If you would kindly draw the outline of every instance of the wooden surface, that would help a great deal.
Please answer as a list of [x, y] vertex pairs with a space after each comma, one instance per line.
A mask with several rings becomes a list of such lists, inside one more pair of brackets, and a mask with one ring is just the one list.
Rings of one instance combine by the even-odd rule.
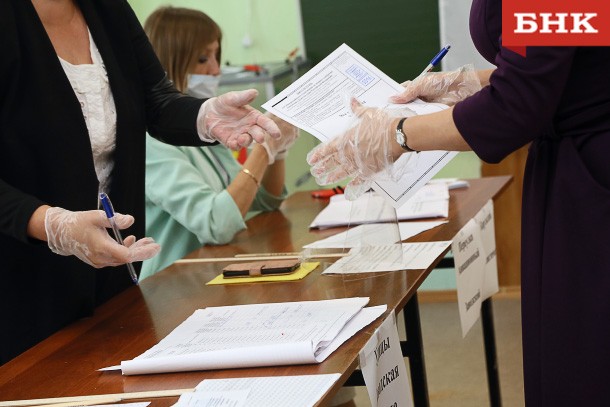
[[[8, 363], [0, 367], [0, 400], [12, 400], [191, 388], [207, 378], [336, 373], [341, 373], [342, 377], [320, 403], [326, 404], [358, 364], [358, 353], [384, 318], [377, 320], [343, 345], [321, 364], [130, 376], [122, 376], [120, 372], [97, 372], [99, 368], [115, 365], [137, 356], [154, 345], [198, 308], [223, 305], [327, 299], [361, 296], [370, 296], [370, 305], [388, 304], [388, 312], [403, 307], [432, 269], [351, 275], [320, 275], [321, 271], [330, 263], [322, 262], [321, 266], [301, 281], [292, 282], [205, 286], [207, 282], [220, 273], [226, 263], [188, 264], [174, 265], [130, 288], [96, 310], [95, 316], [74, 323]], [[247, 222], [248, 229], [239, 233], [230, 245], [201, 248], [187, 257], [228, 257], [243, 253], [288, 252], [299, 251], [303, 245], [333, 234], [339, 230], [308, 231], [308, 225], [328, 201], [312, 199], [306, 191], [290, 196], [279, 211], [259, 215]], [[510, 180], [509, 176], [472, 180], [469, 188], [451, 191], [449, 223], [419, 235], [408, 241], [432, 241], [451, 240], [491, 197], [496, 196]], [[153, 406], [172, 405], [175, 398], [153, 399]]]

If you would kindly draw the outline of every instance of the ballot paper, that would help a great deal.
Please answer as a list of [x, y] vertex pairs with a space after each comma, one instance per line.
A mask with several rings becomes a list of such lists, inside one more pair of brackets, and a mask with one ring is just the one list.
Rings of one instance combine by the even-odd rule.
[[345, 274], [405, 270], [414, 269], [412, 270], [426, 269], [451, 245], [451, 241], [443, 241], [439, 242], [415, 243], [401, 243], [402, 252], [395, 250], [398, 245], [384, 246], [365, 246], [352, 248], [349, 252], [347, 256], [341, 258], [327, 268], [322, 274]]
[[239, 305], [199, 309], [156, 345], [132, 360], [121, 362], [120, 368], [125, 375], [267, 366], [319, 363], [324, 360], [345, 341], [385, 312], [387, 305], [364, 308], [370, 298], [346, 298], [331, 300]]
[[[323, 142], [328, 142], [354, 125], [355, 121], [349, 103], [350, 98], [354, 97], [366, 106], [392, 109], [407, 108], [419, 115], [434, 113], [445, 109], [449, 106], [437, 103], [427, 103], [418, 99], [405, 105], [393, 105], [388, 102], [389, 97], [403, 91], [403, 87], [345, 44], [343, 44], [280, 93], [261, 106], [268, 111], [311, 134]], [[395, 163], [397, 167], [417, 155], [412, 168], [396, 181], [380, 175], [372, 187], [396, 207], [400, 207], [405, 202], [455, 156], [457, 152], [439, 151], [428, 151], [419, 153], [405, 154]]]
[[[377, 223], [373, 224], [366, 224], [357, 226], [348, 230], [304, 246], [305, 249], [342, 248], [351, 248], [366, 245], [376, 245], [381, 246], [398, 242], [399, 240], [391, 238], [397, 225], [390, 223]], [[448, 222], [446, 221], [420, 221], [418, 222], [402, 222], [398, 223], [399, 239], [405, 240], [422, 232], [436, 227]]]
[[382, 222], [433, 218], [442, 217], [448, 217], [449, 207], [449, 194], [447, 184], [439, 183], [424, 186], [400, 207], [396, 209], [386, 204], [384, 198], [377, 194], [366, 193], [353, 201], [347, 200], [343, 194], [332, 196], [328, 204], [315, 218], [310, 225], [310, 228], [327, 228], [340, 226], [355, 225], [367, 223], [378, 223]]
[[242, 406], [255, 407], [310, 407], [316, 405], [333, 384], [340, 378], [340, 374], [323, 374], [317, 375], [236, 378], [228, 379], [206, 379], [197, 386], [194, 392], [182, 395], [174, 407], [238, 407]]

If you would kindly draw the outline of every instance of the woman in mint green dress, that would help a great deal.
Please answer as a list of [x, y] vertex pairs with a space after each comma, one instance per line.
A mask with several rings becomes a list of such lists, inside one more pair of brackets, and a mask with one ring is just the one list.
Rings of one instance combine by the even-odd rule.
[[[140, 278], [145, 278], [161, 270], [192, 251], [206, 244], [224, 244], [230, 242], [236, 233], [246, 228], [244, 219], [254, 211], [269, 211], [277, 209], [286, 195], [284, 180], [286, 151], [298, 135], [297, 129], [273, 116], [283, 134], [279, 141], [268, 137], [264, 143], [254, 145], [243, 165], [238, 163], [229, 149], [221, 145], [210, 147], [177, 147], [162, 143], [149, 136], [146, 143], [146, 232], [162, 246], [159, 256], [144, 262]], [[221, 31], [217, 24], [203, 12], [185, 8], [162, 7], [151, 14], [143, 27], [169, 77], [181, 92], [202, 98], [209, 98], [215, 96], [220, 74]]]

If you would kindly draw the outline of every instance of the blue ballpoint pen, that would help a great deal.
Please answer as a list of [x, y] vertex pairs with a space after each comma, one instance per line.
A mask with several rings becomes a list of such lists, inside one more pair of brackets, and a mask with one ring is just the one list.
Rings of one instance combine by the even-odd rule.
[[442, 59], [448, 52], [451, 46], [447, 45], [448, 46], [443, 47], [437, 54], [430, 62], [427, 66], [414, 80], [418, 79], [422, 76], [431, 71]]
[[[100, 193], [100, 199], [102, 206], [111, 225], [112, 230], [116, 240], [119, 244], [124, 245], [122, 237], [119, 229], [116, 223], [114, 218], [115, 214], [112, 204], [107, 194], [103, 193]], [[138, 286], [138, 277], [136, 273], [132, 263], [126, 263], [127, 267], [132, 280]]]

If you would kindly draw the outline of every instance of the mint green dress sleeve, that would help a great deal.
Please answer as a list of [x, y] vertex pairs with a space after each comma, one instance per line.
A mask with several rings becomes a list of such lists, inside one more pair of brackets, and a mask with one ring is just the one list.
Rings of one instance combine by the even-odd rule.
[[[143, 263], [141, 278], [145, 278], [170, 265], [192, 251], [206, 244], [225, 244], [231, 241], [236, 233], [246, 228], [245, 222], [236, 204], [226, 189], [241, 168], [229, 149], [220, 145], [208, 147], [179, 147], [165, 144], [147, 135], [145, 198], [146, 196], [146, 235], [154, 238], [162, 247], [160, 254]], [[251, 209], [267, 211], [277, 209], [285, 196], [285, 191], [279, 198], [260, 188]]]

